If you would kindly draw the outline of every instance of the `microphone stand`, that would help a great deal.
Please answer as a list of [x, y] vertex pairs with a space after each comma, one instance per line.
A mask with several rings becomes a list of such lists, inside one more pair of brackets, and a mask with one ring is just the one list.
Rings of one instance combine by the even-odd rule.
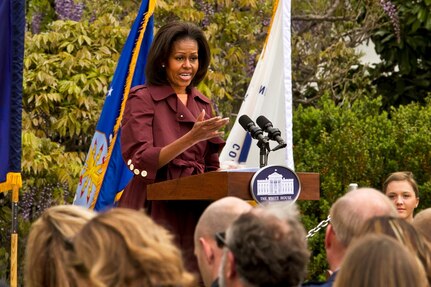
[[275, 151], [279, 149], [285, 148], [287, 145], [286, 143], [282, 143], [277, 146], [273, 149], [271, 150], [270, 146], [269, 145], [268, 137], [266, 137], [262, 140], [259, 140], [257, 144], [257, 145], [260, 149], [260, 168], [264, 167], [267, 165], [268, 161], [268, 156], [270, 151]]
[[265, 141], [261, 140], [258, 141], [257, 145], [260, 149], [260, 168], [264, 167], [267, 165], [269, 152], [271, 151], [270, 149], [269, 142], [268, 142], [265, 137]]

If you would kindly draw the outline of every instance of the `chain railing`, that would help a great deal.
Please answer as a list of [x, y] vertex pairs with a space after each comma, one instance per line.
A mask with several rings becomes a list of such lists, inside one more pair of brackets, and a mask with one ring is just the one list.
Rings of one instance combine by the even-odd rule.
[[326, 219], [322, 221], [315, 227], [308, 231], [308, 233], [306, 237], [307, 239], [312, 237], [317, 233], [323, 228], [327, 226], [329, 224], [330, 220], [330, 216], [328, 215], [327, 219]]
[[[330, 215], [328, 215], [327, 219], [326, 219], [322, 221], [315, 227], [309, 230], [307, 235], [306, 237], [307, 239], [312, 237], [323, 228], [327, 226], [330, 222]], [[350, 183], [348, 187], [348, 191], [350, 191], [354, 190], [358, 188], [358, 184], [354, 183]]]

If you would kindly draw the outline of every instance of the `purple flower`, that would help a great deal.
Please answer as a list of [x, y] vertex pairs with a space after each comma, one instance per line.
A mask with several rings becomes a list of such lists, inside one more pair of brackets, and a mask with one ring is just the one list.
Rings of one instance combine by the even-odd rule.
[[400, 34], [400, 25], [397, 8], [396, 7], [390, 0], [380, 0], [380, 4], [385, 12], [389, 17], [391, 21], [398, 42], [400, 42], [401, 37]]
[[55, 184], [46, 184], [45, 186], [38, 188], [34, 186], [28, 187], [23, 194], [19, 203], [20, 212], [24, 220], [33, 221], [39, 217], [45, 209], [46, 209], [61, 202], [67, 202], [71, 200], [69, 198], [70, 194], [67, 185], [59, 183]]
[[67, 20], [80, 21], [82, 17], [84, 5], [83, 3], [79, 3], [75, 4], [73, 0], [56, 0], [54, 1], [55, 5], [55, 11], [59, 19], [63, 20]]
[[42, 20], [43, 16], [41, 12], [37, 12], [33, 14], [31, 22], [31, 29], [33, 34], [37, 34], [40, 33], [41, 25]]
[[209, 25], [210, 23], [210, 19], [213, 15], [214, 16], [215, 11], [214, 9], [214, 5], [202, 0], [197, 0], [195, 2], [197, 9], [201, 10], [205, 15], [203, 20], [202, 21], [202, 27], [205, 27]]

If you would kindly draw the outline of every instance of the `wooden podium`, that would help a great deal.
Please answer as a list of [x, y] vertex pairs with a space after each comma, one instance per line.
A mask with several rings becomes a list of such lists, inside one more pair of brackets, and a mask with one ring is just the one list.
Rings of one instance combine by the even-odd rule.
[[[147, 200], [206, 200], [213, 201], [228, 196], [234, 196], [246, 200], [253, 200], [250, 191], [250, 182], [255, 172], [227, 171], [215, 171], [187, 177], [155, 183], [148, 186], [147, 195]], [[320, 196], [320, 177], [318, 173], [298, 172], [297, 174], [299, 178], [301, 186], [301, 190], [298, 200], [319, 200]]]

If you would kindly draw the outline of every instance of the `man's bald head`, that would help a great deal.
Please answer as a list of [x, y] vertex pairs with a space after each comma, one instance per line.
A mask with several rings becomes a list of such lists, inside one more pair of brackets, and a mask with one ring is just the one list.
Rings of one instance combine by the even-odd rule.
[[211, 286], [211, 285], [217, 277], [222, 254], [222, 249], [218, 248], [214, 238], [215, 233], [221, 232], [225, 232], [230, 225], [243, 213], [250, 211], [252, 207], [249, 203], [236, 197], [225, 197], [214, 202], [207, 207], [201, 216], [196, 226], [194, 235], [195, 249], [194, 251], [197, 258], [199, 269], [205, 286]]
[[390, 200], [381, 192], [373, 188], [360, 188], [351, 191], [339, 198], [333, 205], [330, 212], [331, 222], [338, 239], [343, 245], [347, 247], [351, 241], [358, 233], [367, 220], [375, 216], [398, 216], [396, 209]]
[[252, 207], [250, 204], [243, 200], [236, 197], [225, 197], [214, 202], [207, 207], [201, 216], [196, 226], [195, 233], [195, 244], [199, 237], [206, 236], [212, 237], [215, 233], [220, 232], [224, 232], [231, 223], [241, 214], [250, 210]]

